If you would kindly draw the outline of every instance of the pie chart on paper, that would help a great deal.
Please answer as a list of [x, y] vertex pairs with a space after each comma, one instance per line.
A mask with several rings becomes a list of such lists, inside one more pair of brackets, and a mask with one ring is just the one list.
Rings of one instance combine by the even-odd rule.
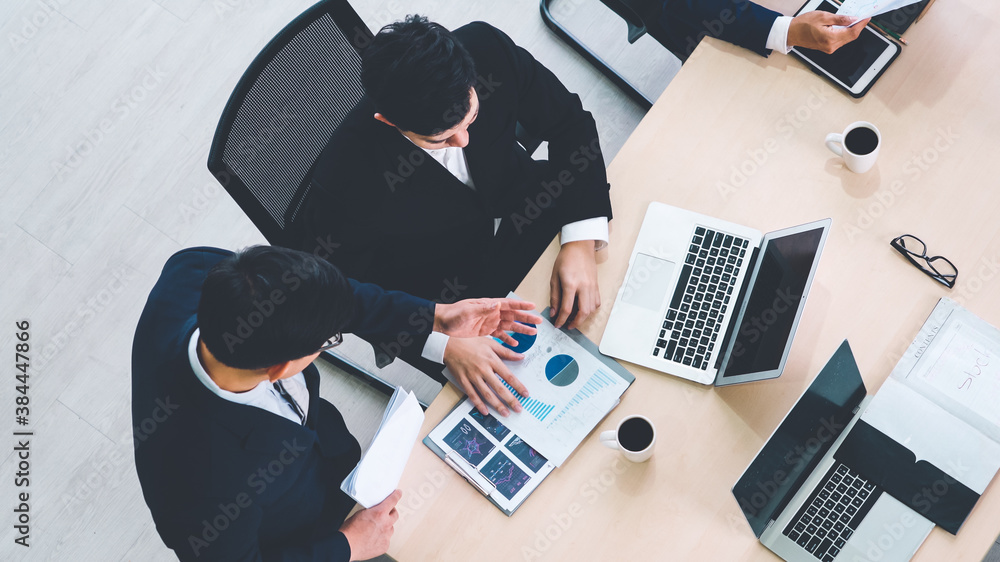
[[560, 354], [549, 359], [545, 367], [545, 373], [546, 377], [553, 385], [563, 387], [571, 385], [577, 378], [579, 374], [579, 365], [575, 359], [569, 355], [564, 354]]
[[[537, 338], [537, 334], [533, 335], [529, 335], [516, 332], [513, 332], [509, 335], [517, 342], [517, 346], [513, 346], [505, 342], [501, 342], [503, 346], [508, 348], [517, 353], [525, 353], [533, 346]], [[519, 322], [530, 327], [537, 327], [533, 324]]]

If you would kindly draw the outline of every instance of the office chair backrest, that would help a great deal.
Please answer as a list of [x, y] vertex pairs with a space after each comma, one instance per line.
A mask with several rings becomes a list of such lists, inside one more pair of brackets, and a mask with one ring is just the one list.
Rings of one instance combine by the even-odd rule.
[[208, 167], [271, 244], [295, 247], [297, 236], [288, 230], [308, 190], [312, 168], [334, 131], [362, 97], [360, 52], [374, 36], [346, 0], [323, 0], [305, 11], [274, 37], [255, 58], [238, 83], [220, 118], [209, 155]]

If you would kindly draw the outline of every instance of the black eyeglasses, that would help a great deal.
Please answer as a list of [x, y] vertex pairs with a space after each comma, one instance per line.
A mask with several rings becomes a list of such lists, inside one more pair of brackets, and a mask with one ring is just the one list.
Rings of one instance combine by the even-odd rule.
[[324, 345], [320, 347], [319, 351], [325, 351], [335, 347], [339, 345], [343, 342], [343, 334], [339, 332], [336, 335], [326, 341]]
[[905, 257], [909, 262], [931, 278], [952, 289], [955, 285], [958, 273], [956, 266], [949, 260], [941, 256], [929, 257], [926, 252], [926, 244], [918, 238], [907, 233], [891, 240], [890, 244], [893, 248]]

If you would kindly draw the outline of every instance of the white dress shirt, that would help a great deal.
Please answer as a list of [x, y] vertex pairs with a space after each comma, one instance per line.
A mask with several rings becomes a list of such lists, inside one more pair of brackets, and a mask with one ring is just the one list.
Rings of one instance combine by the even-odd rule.
[[766, 48], [786, 54], [790, 52], [790, 48], [787, 44], [787, 39], [790, 23], [793, 18], [788, 16], [779, 16], [774, 22], [767, 38], [766, 43]]
[[[584, 240], [594, 240], [596, 250], [606, 247], [609, 237], [608, 217], [595, 217], [564, 225], [561, 230], [561, 244]], [[420, 148], [440, 164], [461, 182], [475, 191], [475, 187], [464, 150], [459, 147], [448, 147], [437, 149]], [[422, 357], [437, 363], [444, 364], [444, 351], [449, 339], [447, 335], [437, 332], [432, 332], [429, 336], [422, 351]], [[496, 233], [501, 222], [502, 218], [494, 218], [494, 233]]]
[[[561, 244], [584, 240], [594, 240], [596, 249], [601, 249], [606, 246], [609, 238], [608, 217], [595, 217], [563, 225], [561, 232]], [[438, 162], [460, 181], [475, 191], [464, 149], [458, 147], [447, 147], [439, 149], [430, 149], [419, 147]], [[500, 218], [494, 218], [494, 234], [498, 230], [501, 220]]]
[[[200, 330], [196, 328], [189, 342], [189, 360], [192, 370], [205, 387], [220, 397], [234, 403], [257, 407], [283, 417], [299, 424], [305, 422], [295, 409], [278, 391], [271, 382], [265, 380], [250, 390], [238, 393], [230, 392], [219, 387], [211, 378], [200, 362], [197, 352]], [[281, 381], [283, 388], [291, 395], [307, 417], [309, 405], [309, 395], [304, 376], [301, 372]]]

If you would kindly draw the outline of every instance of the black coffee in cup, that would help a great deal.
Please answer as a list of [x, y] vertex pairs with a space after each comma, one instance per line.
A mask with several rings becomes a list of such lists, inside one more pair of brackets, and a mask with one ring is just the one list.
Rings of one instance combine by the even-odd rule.
[[654, 436], [654, 431], [652, 426], [644, 419], [635, 417], [627, 420], [621, 424], [618, 434], [619, 442], [624, 449], [634, 452], [644, 451], [652, 443]]
[[878, 136], [876, 132], [869, 128], [861, 126], [851, 130], [846, 136], [844, 140], [844, 146], [852, 153], [859, 155], [867, 155], [874, 151], [878, 145]]

